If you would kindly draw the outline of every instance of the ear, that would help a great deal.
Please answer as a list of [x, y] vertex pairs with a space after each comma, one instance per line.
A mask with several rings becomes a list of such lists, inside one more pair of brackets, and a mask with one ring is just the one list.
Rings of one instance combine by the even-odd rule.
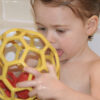
[[91, 17], [87, 20], [86, 27], [88, 37], [89, 36], [93, 35], [96, 31], [98, 26], [98, 22], [99, 20], [98, 16], [95, 15]]

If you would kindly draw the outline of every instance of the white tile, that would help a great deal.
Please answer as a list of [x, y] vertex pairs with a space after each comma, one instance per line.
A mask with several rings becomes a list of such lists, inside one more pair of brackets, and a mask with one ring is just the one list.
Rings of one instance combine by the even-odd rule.
[[29, 3], [30, 0], [2, 0], [3, 10], [3, 19], [8, 21], [17, 22], [23, 22], [32, 23], [33, 21], [32, 22], [33, 18], [30, 7], [32, 7], [30, 5], [30, 1]]

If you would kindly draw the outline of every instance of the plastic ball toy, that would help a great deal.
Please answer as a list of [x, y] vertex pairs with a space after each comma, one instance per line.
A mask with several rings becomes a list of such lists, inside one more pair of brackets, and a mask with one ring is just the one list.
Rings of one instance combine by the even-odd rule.
[[48, 72], [48, 70], [46, 66], [46, 62], [49, 62], [55, 66], [57, 76], [59, 80], [59, 61], [58, 56], [55, 49], [52, 46], [45, 38], [42, 34], [34, 31], [22, 29], [16, 28], [15, 29], [11, 29], [7, 31], [0, 36], [0, 100], [38, 100], [36, 99], [37, 97], [35, 96], [30, 98], [28, 95], [29, 91], [30, 91], [35, 88], [17, 88], [16, 85], [19, 81], [20, 82], [28, 80], [34, 80], [35, 76], [32, 75], [23, 71], [23, 68], [28, 66], [34, 68], [35, 68], [42, 73], [47, 72]]

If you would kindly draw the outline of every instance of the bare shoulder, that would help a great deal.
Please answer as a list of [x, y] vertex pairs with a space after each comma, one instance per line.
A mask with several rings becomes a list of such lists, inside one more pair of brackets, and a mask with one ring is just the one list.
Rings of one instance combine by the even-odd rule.
[[97, 98], [99, 99], [97, 100], [100, 100], [100, 58], [98, 59], [94, 61], [93, 60], [91, 67], [92, 65], [90, 72], [90, 79], [91, 91], [91, 95]]
[[90, 72], [91, 77], [95, 77], [93, 76], [97, 77], [99, 75], [100, 78], [100, 58], [97, 59], [91, 63], [91, 67], [92, 65]]

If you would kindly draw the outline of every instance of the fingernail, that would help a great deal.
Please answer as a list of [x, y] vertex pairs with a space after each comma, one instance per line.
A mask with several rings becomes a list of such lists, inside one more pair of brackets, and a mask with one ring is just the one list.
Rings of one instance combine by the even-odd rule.
[[19, 83], [18, 84], [17, 82], [16, 87], [19, 87]]
[[45, 64], [50, 65], [50, 63], [48, 62]]
[[28, 93], [29, 97], [32, 97], [32, 95], [29, 91], [29, 95]]
[[24, 67], [23, 70], [26, 71], [27, 71], [28, 67]]

